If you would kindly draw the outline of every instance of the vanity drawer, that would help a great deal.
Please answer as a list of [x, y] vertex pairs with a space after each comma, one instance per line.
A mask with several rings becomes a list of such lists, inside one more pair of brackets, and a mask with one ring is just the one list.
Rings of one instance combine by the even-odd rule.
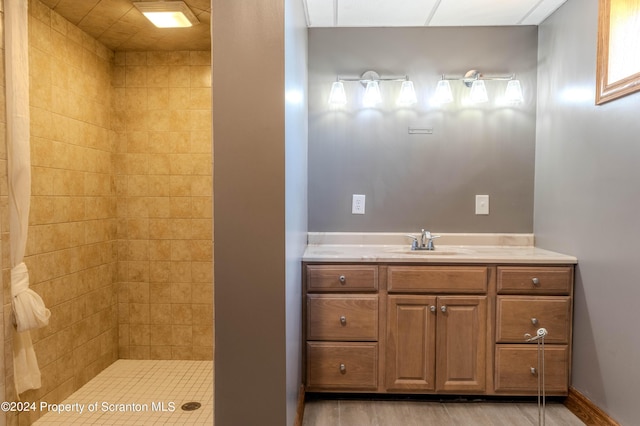
[[536, 297], [518, 296], [498, 296], [496, 316], [497, 320], [496, 337], [498, 343], [522, 343], [526, 340], [525, 333], [535, 337], [538, 329], [542, 327], [546, 329], [548, 334], [545, 338], [545, 343], [569, 343], [570, 317], [571, 300], [569, 296], [540, 296]]
[[330, 292], [376, 291], [378, 288], [378, 267], [374, 265], [306, 265], [307, 290], [310, 292]]
[[[495, 392], [526, 393], [537, 394], [538, 376], [538, 353], [537, 346], [525, 345], [497, 345], [496, 351], [495, 376]], [[545, 345], [544, 353], [545, 389], [547, 394], [566, 394], [568, 390], [568, 347], [564, 345]]]
[[483, 266], [389, 266], [387, 270], [388, 292], [431, 293], [446, 293], [450, 294], [459, 293], [486, 293], [488, 280], [488, 268]]
[[378, 295], [339, 295], [307, 294], [307, 340], [374, 341], [378, 340]]
[[562, 266], [558, 267], [497, 267], [497, 290], [499, 294], [551, 294], [566, 295], [570, 294], [572, 285], [573, 267], [569, 266]]
[[345, 343], [307, 342], [307, 390], [377, 390], [378, 374], [378, 350], [377, 343]]

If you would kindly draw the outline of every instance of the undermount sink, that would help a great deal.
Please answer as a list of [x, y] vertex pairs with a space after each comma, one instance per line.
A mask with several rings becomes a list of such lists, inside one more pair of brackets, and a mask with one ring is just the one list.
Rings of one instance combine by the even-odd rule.
[[439, 250], [437, 248], [434, 250], [416, 250], [406, 249], [394, 250], [393, 253], [401, 254], [405, 255], [428, 256], [448, 256], [457, 255], [462, 253], [461, 251]]

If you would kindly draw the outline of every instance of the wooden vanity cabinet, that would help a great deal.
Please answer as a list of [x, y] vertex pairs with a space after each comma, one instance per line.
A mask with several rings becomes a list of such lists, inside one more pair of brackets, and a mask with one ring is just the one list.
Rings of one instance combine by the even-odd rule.
[[549, 333], [545, 340], [545, 380], [547, 395], [567, 395], [570, 376], [573, 291], [573, 265], [384, 264], [370, 263], [357, 264], [303, 263], [303, 342], [303, 362], [306, 391], [311, 392], [339, 392], [498, 395], [536, 395], [538, 381], [537, 344], [526, 342], [526, 335], [535, 335], [538, 328], [545, 327]]
[[460, 393], [484, 393], [486, 386], [485, 376], [486, 370], [487, 291], [489, 274], [487, 266], [453, 266], [443, 265], [415, 266], [387, 266], [387, 282], [388, 296], [385, 377], [386, 391], [422, 391]]
[[444, 296], [400, 295], [390, 294], [388, 298], [386, 356], [386, 390], [391, 391], [425, 391], [470, 393], [483, 393], [485, 389], [486, 306], [486, 296]]
[[306, 301], [304, 305], [305, 331], [306, 386], [308, 391], [344, 391], [357, 392], [378, 390], [379, 377], [379, 351], [378, 340], [379, 318], [378, 265], [305, 265], [305, 297]]
[[495, 375], [495, 392], [499, 394], [520, 395], [537, 394], [540, 369], [537, 342], [527, 342], [528, 338], [536, 335], [538, 329], [545, 328], [548, 333], [544, 341], [544, 369], [545, 387], [547, 395], [567, 395], [570, 373], [572, 327], [573, 266], [502, 266], [497, 268]]

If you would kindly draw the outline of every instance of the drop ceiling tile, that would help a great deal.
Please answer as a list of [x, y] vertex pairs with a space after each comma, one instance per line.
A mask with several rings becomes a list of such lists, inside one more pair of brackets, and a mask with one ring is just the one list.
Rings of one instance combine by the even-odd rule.
[[541, 23], [567, 1], [565, 0], [544, 0], [526, 17], [522, 21], [522, 25], [537, 25]]
[[505, 25], [515, 25], [532, 10], [539, 0], [476, 0], [472, 1], [466, 0], [442, 0], [429, 25], [434, 26], [482, 26]]
[[424, 26], [437, 0], [338, 0], [338, 26]]
[[334, 0], [305, 0], [309, 20], [308, 25], [310, 27], [331, 27], [335, 26], [334, 19]]

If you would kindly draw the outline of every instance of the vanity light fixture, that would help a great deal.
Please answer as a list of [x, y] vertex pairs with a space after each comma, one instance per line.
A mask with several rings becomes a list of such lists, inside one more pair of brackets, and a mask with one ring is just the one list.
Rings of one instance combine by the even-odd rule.
[[505, 100], [510, 103], [519, 103], [523, 102], [523, 95], [520, 83], [520, 81], [515, 79], [508, 81], [506, 90], [505, 91]]
[[453, 97], [451, 91], [449, 81], [462, 81], [465, 85], [471, 89], [469, 99], [473, 103], [483, 103], [488, 101], [488, 96], [485, 84], [485, 80], [497, 80], [508, 81], [504, 97], [505, 101], [512, 104], [523, 103], [523, 96], [520, 81], [515, 78], [515, 74], [504, 76], [485, 76], [476, 70], [470, 70], [462, 77], [449, 77], [442, 75], [441, 79], [438, 83], [434, 97], [434, 101], [441, 104], [453, 101]]
[[476, 80], [472, 82], [471, 89], [469, 97], [472, 103], [483, 103], [488, 101], [488, 97], [484, 81], [480, 80]]
[[329, 100], [329, 104], [336, 105], [345, 105], [347, 101], [343, 82], [337, 81], [332, 84]]
[[453, 97], [449, 81], [445, 79], [444, 74], [441, 80], [438, 82], [435, 93], [435, 97], [434, 99], [436, 103], [441, 104], [449, 103], [453, 101]]
[[417, 97], [415, 91], [414, 86], [412, 81], [407, 80], [407, 81], [402, 82], [402, 84], [399, 97], [397, 102], [401, 105], [406, 106], [412, 105], [417, 103]]
[[134, 2], [133, 5], [148, 19], [157, 27], [162, 28], [179, 28], [190, 27], [199, 23], [198, 19], [187, 5], [182, 1], [143, 1], [139, 2]]
[[409, 105], [417, 103], [417, 99], [413, 83], [406, 75], [402, 76], [381, 77], [376, 71], [366, 71], [359, 77], [346, 77], [338, 76], [336, 80], [332, 85], [329, 97], [329, 104], [334, 105], [343, 105], [347, 102], [344, 82], [359, 82], [366, 88], [362, 100], [364, 107], [372, 107], [382, 102], [382, 97], [380, 89], [380, 82], [402, 82], [398, 103], [402, 105]]
[[364, 106], [368, 107], [372, 107], [382, 102], [382, 99], [379, 87], [378, 81], [374, 80], [366, 82], [366, 87], [364, 95], [362, 101]]

